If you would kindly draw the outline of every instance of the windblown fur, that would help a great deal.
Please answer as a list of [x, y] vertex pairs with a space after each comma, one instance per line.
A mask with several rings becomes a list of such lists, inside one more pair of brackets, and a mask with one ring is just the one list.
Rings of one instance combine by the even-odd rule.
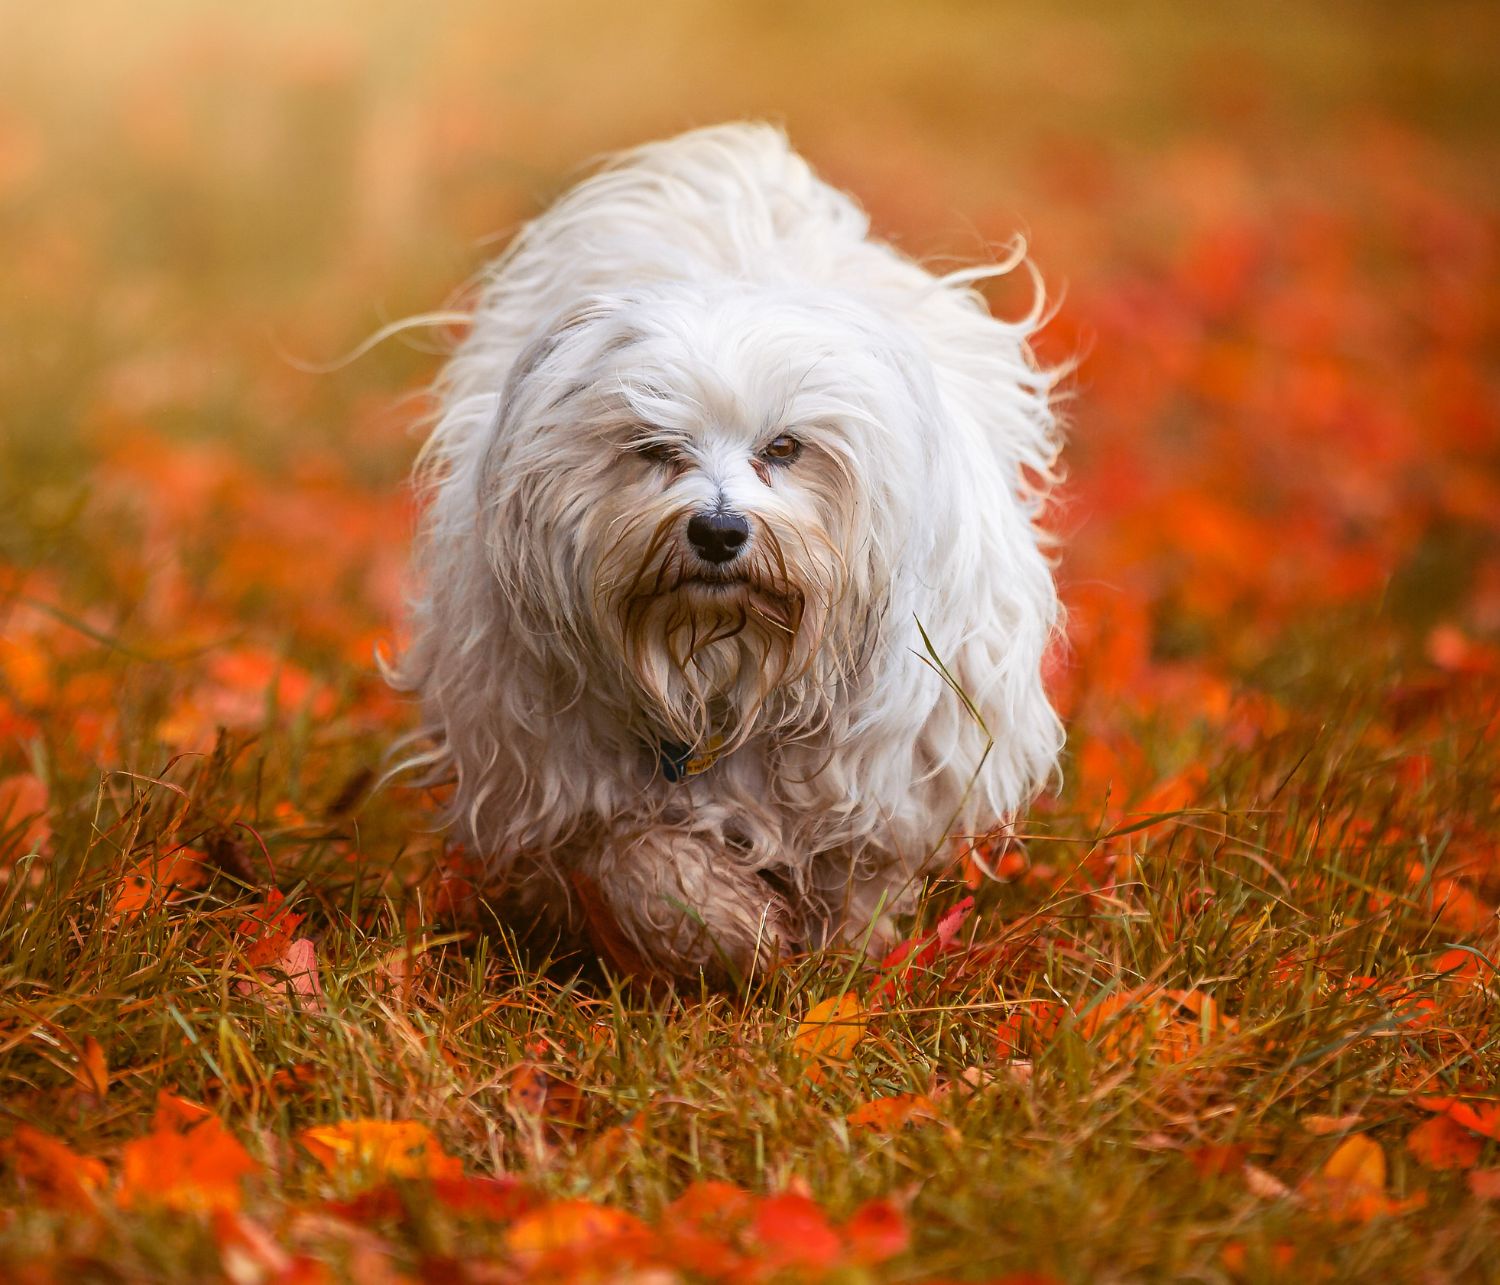
[[[408, 760], [454, 782], [451, 824], [502, 885], [501, 914], [578, 929], [580, 877], [652, 971], [746, 973], [789, 950], [877, 932], [913, 902], [922, 876], [949, 859], [947, 836], [987, 831], [1009, 821], [1054, 769], [1062, 734], [1041, 682], [1042, 657], [1059, 612], [1036, 518], [1057, 451], [1046, 376], [1028, 357], [1033, 316], [1013, 325], [993, 319], [969, 284], [1014, 262], [936, 277], [868, 236], [868, 220], [852, 200], [820, 181], [773, 127], [728, 124], [623, 154], [526, 227], [487, 274], [469, 331], [440, 379], [440, 416], [418, 471], [427, 502], [418, 545], [410, 644], [392, 677], [420, 697], [426, 746]], [[742, 553], [724, 566], [704, 563], [684, 533], [689, 518], [704, 511], [743, 514], [751, 531]], [[664, 745], [718, 753], [708, 770], [673, 782], [663, 768]]]

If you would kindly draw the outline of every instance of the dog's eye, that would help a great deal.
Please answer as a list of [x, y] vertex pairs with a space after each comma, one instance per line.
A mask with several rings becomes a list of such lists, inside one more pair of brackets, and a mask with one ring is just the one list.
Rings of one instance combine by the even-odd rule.
[[776, 437], [767, 445], [761, 453], [764, 458], [780, 463], [789, 463], [801, 453], [802, 443], [794, 437], [784, 434]]
[[631, 449], [639, 456], [654, 464], [666, 466], [676, 463], [680, 457], [676, 448], [671, 444], [658, 439], [647, 438], [633, 444]]

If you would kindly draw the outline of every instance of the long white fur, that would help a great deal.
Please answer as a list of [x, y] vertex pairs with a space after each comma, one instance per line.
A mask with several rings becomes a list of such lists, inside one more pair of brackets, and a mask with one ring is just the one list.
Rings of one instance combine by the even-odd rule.
[[[1059, 448], [1046, 374], [1028, 355], [1035, 314], [1011, 325], [992, 318], [970, 283], [1013, 262], [936, 277], [869, 236], [868, 219], [851, 199], [819, 180], [774, 127], [740, 123], [700, 130], [621, 155], [526, 227], [489, 271], [467, 335], [440, 377], [440, 416], [418, 470], [426, 496], [409, 645], [392, 679], [420, 696], [427, 749], [409, 760], [455, 782], [450, 823], [504, 884], [513, 917], [578, 926], [572, 881], [582, 875], [651, 969], [679, 976], [702, 967], [746, 971], [792, 948], [860, 936], [911, 905], [920, 877], [946, 858], [946, 836], [987, 831], [1011, 819], [1055, 769], [1062, 731], [1041, 683], [1042, 655], [1059, 618], [1038, 518]], [[722, 502], [750, 519], [753, 591], [679, 584], [695, 568], [682, 531], [689, 514]], [[662, 743], [702, 744], [721, 736], [727, 749], [708, 771], [673, 784], [657, 766]], [[782, 432], [804, 442], [802, 456], [785, 466], [756, 455]], [[979, 718], [928, 660], [919, 621], [936, 655]], [[668, 445], [677, 462], [663, 466], [641, 451]]]

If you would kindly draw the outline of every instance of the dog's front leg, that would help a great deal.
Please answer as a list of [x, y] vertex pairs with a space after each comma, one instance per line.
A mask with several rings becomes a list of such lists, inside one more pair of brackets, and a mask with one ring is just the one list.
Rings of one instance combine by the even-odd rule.
[[742, 982], [802, 945], [800, 926], [790, 904], [765, 878], [734, 860], [734, 854], [716, 834], [683, 826], [659, 824], [636, 830], [624, 829], [604, 836], [595, 851], [578, 866], [591, 882], [599, 903], [651, 973], [682, 979], [704, 973], [716, 984]]

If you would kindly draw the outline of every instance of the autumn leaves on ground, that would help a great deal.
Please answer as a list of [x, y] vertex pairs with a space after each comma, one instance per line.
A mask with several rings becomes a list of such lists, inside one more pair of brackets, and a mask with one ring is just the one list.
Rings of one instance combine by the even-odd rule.
[[[1499, 170], [1481, 9], [1442, 4], [1385, 24], [1311, 14], [1188, 30], [1162, 16], [1065, 21], [1046, 7], [865, 5], [815, 20], [769, 10], [602, 7], [589, 24], [473, 6], [298, 18], [160, 3], [75, 23], [17, 13], [0, 65], [0, 314], [0, 1202], [0, 1274], [9, 1279], [452, 1280], [1487, 1279], [1500, 1235], [1500, 1080], [1494, 1014], [1500, 859]], [[1047, 360], [1077, 357], [1060, 571], [1071, 620], [1051, 678], [1071, 728], [1064, 786], [1024, 822], [1024, 843], [963, 843], [904, 947], [882, 962], [835, 954], [793, 961], [748, 996], [642, 997], [595, 971], [575, 982], [519, 967], [503, 934], [452, 923], [466, 870], [431, 829], [432, 799], [372, 779], [411, 712], [382, 686], [371, 658], [397, 619], [410, 511], [402, 481], [443, 337], [386, 347], [328, 375], [308, 372], [390, 318], [438, 306], [509, 227], [601, 148], [740, 114], [771, 114], [906, 247], [971, 256], [1024, 226], [1060, 302], [1040, 346]], [[996, 290], [997, 310], [1025, 303], [1019, 282]]]

